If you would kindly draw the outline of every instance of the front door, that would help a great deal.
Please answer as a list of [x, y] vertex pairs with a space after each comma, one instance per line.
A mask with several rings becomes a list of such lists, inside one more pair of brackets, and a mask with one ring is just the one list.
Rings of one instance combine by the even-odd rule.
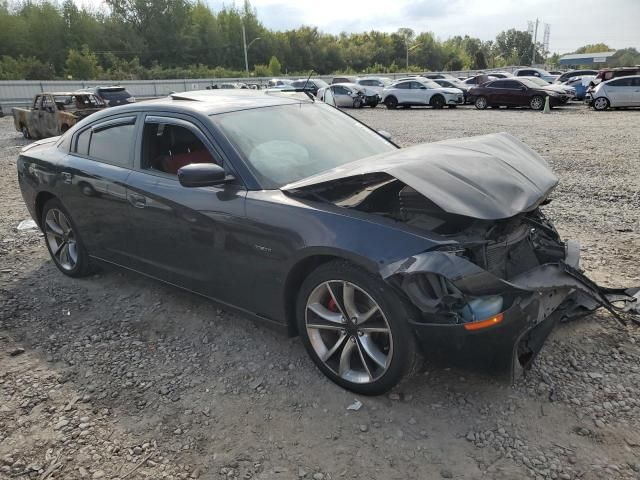
[[236, 181], [214, 187], [187, 188], [180, 185], [176, 172], [183, 166], [194, 163], [218, 163], [228, 169], [221, 153], [204, 133], [200, 125], [188, 120], [166, 116], [146, 116], [140, 148], [137, 153], [136, 169], [127, 180], [129, 209], [136, 247], [134, 268], [154, 277], [227, 302], [236, 303], [237, 299], [232, 298], [238, 270], [237, 257], [233, 254], [237, 243], [234, 233], [245, 216], [245, 188]]
[[57, 107], [52, 96], [47, 94], [43, 96], [43, 100], [39, 112], [39, 121], [40, 137], [50, 137], [59, 135], [58, 121], [57, 116]]
[[353, 107], [353, 99], [350, 95], [350, 90], [342, 86], [338, 85], [330, 87], [333, 92], [335, 102], [336, 106], [341, 107]]

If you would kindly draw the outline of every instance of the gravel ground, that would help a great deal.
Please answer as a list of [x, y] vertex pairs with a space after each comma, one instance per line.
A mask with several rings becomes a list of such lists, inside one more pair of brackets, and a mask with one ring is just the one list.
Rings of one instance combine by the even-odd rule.
[[[481, 374], [432, 365], [386, 397], [356, 397], [329, 382], [315, 368], [296, 339], [288, 339], [199, 298], [127, 272], [108, 268], [82, 281], [66, 278], [53, 267], [38, 231], [16, 231], [17, 224], [28, 217], [16, 183], [15, 158], [23, 142], [9, 118], [0, 119], [0, 337], [0, 478], [63, 479], [181, 479], [427, 479], [440, 478], [623, 479], [640, 478], [640, 331], [632, 327], [621, 328], [604, 312], [556, 328], [530, 373], [513, 387]], [[583, 246], [583, 266], [592, 277], [606, 285], [639, 286], [640, 216], [638, 111], [591, 112], [576, 104], [546, 115], [524, 110], [409, 110], [363, 109], [353, 114], [373, 127], [388, 130], [401, 145], [507, 130], [533, 147], [552, 164], [562, 181], [546, 211], [564, 236], [577, 238]], [[349, 409], [358, 399], [362, 407]]]

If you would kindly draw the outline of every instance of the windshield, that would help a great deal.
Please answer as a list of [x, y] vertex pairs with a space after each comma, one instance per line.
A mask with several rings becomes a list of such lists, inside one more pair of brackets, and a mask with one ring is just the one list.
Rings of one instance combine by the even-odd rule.
[[545, 86], [549, 85], [549, 82], [537, 77], [533, 77], [531, 78], [527, 78], [527, 80], [536, 84], [537, 85], [541, 86]]
[[232, 112], [213, 116], [221, 130], [236, 148], [264, 189], [274, 189], [362, 158], [394, 150], [394, 146], [376, 133], [331, 106], [318, 103], [302, 103]]
[[131, 97], [131, 94], [123, 88], [118, 89], [100, 89], [99, 92], [101, 97], [107, 100], [111, 103], [122, 102], [126, 101], [127, 99]]
[[441, 88], [441, 86], [433, 80], [424, 78], [419, 78], [421, 79], [417, 80], [424, 84], [430, 88]]
[[530, 79], [522, 78], [517, 79], [524, 85], [530, 88], [539, 88], [540, 85], [539, 85], [531, 80]]

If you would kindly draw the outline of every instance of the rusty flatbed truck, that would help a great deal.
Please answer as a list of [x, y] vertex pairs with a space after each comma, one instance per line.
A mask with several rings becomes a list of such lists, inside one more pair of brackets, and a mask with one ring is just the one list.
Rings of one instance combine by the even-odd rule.
[[45, 138], [60, 135], [73, 126], [76, 122], [101, 109], [106, 108], [106, 104], [99, 97], [87, 92], [55, 92], [51, 93], [42, 93], [35, 95], [30, 108], [13, 108], [14, 123], [16, 130], [22, 133], [25, 138]]

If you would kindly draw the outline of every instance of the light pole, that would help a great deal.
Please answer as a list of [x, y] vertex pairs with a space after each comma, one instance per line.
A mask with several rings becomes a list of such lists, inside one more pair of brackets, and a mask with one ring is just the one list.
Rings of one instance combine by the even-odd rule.
[[261, 39], [261, 37], [257, 37], [254, 39], [248, 44], [247, 45], [246, 38], [246, 33], [244, 23], [241, 19], [242, 30], [243, 42], [244, 52], [245, 68], [247, 76], [249, 76], [248, 57], [248, 50], [251, 45], [256, 41]]
[[408, 72], [409, 66], [409, 52], [412, 51], [422, 45], [420, 44], [416, 44], [410, 47], [409, 48], [409, 44], [406, 42], [405, 41], [406, 51], [406, 69]]

